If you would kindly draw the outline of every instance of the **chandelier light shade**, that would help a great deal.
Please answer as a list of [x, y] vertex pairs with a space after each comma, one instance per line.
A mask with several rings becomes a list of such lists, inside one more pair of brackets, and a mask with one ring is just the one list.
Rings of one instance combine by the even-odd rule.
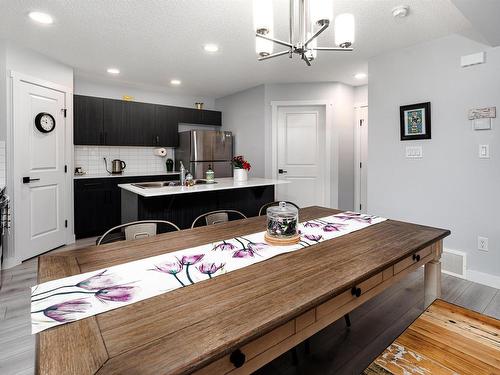
[[[317, 37], [330, 26], [333, 18], [333, 0], [289, 0], [289, 38], [285, 41], [274, 37], [273, 13], [272, 0], [253, 0], [254, 26], [256, 40], [256, 51], [259, 61], [265, 60], [280, 56], [287, 55], [291, 58], [296, 54], [310, 67], [312, 60], [316, 59], [318, 51], [353, 51], [352, 45], [354, 41], [354, 16], [350, 14], [339, 14], [335, 20], [335, 47], [318, 47]], [[285, 50], [273, 53], [274, 44], [285, 46]], [[298, 9], [297, 18], [294, 12]]]
[[351, 14], [345, 13], [338, 15], [335, 19], [335, 25], [334, 29], [335, 35], [335, 44], [340, 47], [350, 47], [354, 43], [355, 37], [355, 33], [354, 16]]
[[322, 26], [326, 21], [331, 22], [333, 19], [333, 1], [329, 0], [310, 0], [310, 16], [312, 24], [317, 24]]
[[273, 29], [273, 11], [272, 0], [254, 0], [253, 4], [254, 22], [254, 28], [258, 33], [259, 31], [265, 35]]

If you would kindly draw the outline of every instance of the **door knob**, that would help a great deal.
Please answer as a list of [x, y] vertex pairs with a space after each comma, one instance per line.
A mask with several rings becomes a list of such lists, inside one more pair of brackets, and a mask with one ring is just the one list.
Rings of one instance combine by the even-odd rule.
[[29, 177], [24, 177], [23, 176], [22, 181], [24, 184], [29, 183], [34, 181], [38, 181], [41, 179], [39, 178], [33, 178], [33, 179], [28, 176]]
[[278, 171], [279, 174], [285, 174], [288, 172], [286, 170], [280, 169]]

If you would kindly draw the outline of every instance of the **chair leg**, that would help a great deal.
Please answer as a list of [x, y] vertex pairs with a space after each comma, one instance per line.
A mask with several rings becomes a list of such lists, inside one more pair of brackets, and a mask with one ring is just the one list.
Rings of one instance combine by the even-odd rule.
[[297, 349], [295, 346], [294, 348], [290, 349], [290, 351], [292, 355], [292, 362], [293, 366], [298, 366], [299, 362], [298, 356]]
[[349, 314], [345, 314], [344, 316], [345, 322], [347, 327], [351, 327], [351, 323]]
[[309, 355], [311, 351], [310, 348], [310, 340], [309, 338], [304, 341], [304, 350], [306, 355]]

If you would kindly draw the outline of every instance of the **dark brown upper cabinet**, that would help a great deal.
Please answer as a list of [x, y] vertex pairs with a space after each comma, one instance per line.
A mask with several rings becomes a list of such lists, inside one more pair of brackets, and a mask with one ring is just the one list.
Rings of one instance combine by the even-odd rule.
[[221, 112], [209, 110], [200, 110], [187, 108], [127, 101], [74, 95], [74, 145], [141, 146], [151, 146], [176, 147], [178, 143], [178, 124], [182, 123], [221, 126]]
[[104, 143], [103, 114], [103, 103], [104, 99], [93, 97], [75, 95], [74, 100], [74, 143], [81, 145], [100, 145]]

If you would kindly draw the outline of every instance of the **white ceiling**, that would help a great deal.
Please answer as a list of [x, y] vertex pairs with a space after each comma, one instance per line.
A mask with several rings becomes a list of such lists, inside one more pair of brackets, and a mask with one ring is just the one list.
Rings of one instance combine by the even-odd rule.
[[[75, 68], [75, 75], [109, 78], [106, 69], [111, 66], [120, 68], [121, 74], [112, 80], [159, 88], [167, 92], [219, 97], [264, 83], [285, 82], [337, 81], [355, 85], [367, 83], [353, 79], [356, 72], [366, 72], [368, 58], [382, 52], [407, 46], [456, 32], [463, 32], [470, 28], [470, 24], [449, 0], [334, 0], [335, 13], [349, 12], [355, 14], [356, 24], [355, 53], [320, 52], [312, 67], [306, 67], [296, 56], [292, 61], [285, 57], [258, 63], [255, 56], [251, 0], [0, 0], [0, 37], [40, 52]], [[288, 0], [274, 0], [276, 37], [287, 40]], [[51, 14], [55, 21], [53, 25], [44, 26], [33, 23], [27, 16], [28, 11], [43, 11]], [[403, 19], [393, 19], [390, 9], [401, 4], [410, 5], [410, 15]], [[203, 51], [202, 45], [208, 42], [216, 43], [221, 47], [218, 53], [210, 55]], [[333, 29], [320, 38], [320, 46], [332, 45], [333, 41]], [[169, 83], [172, 78], [182, 79], [181, 87], [172, 88]]]

